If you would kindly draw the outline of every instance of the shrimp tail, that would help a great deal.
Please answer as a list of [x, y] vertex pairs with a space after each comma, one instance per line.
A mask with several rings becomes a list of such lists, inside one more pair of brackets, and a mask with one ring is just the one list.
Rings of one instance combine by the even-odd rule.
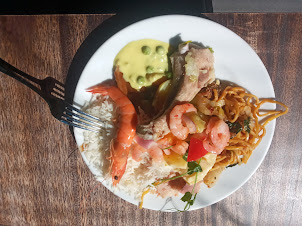
[[108, 95], [108, 90], [110, 87], [109, 85], [101, 84], [103, 85], [97, 84], [99, 85], [95, 85], [90, 87], [85, 90], [88, 92], [90, 92], [94, 94], [97, 93], [103, 95], [103, 96]]

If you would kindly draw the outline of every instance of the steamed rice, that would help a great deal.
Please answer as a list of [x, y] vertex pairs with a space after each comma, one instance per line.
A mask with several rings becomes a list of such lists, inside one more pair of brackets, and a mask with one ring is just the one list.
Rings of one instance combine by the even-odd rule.
[[[88, 105], [84, 109], [86, 112], [97, 117], [106, 122], [107, 129], [98, 134], [93, 132], [86, 131], [83, 133], [84, 137], [84, 154], [91, 166], [95, 169], [96, 175], [96, 179], [110, 187], [112, 187], [112, 180], [110, 174], [110, 162], [108, 159], [110, 155], [110, 143], [113, 138], [114, 140], [117, 130], [116, 125], [116, 121], [118, 121], [118, 111], [114, 103], [110, 98], [97, 95], [95, 95]], [[129, 154], [126, 170], [118, 185], [113, 188], [126, 193], [135, 198], [133, 199], [139, 200], [144, 189], [149, 185], [156, 181], [156, 179], [168, 177], [174, 168], [171, 167], [164, 162], [156, 162], [152, 160], [147, 152], [145, 152], [142, 157], [142, 161], [136, 162]]]

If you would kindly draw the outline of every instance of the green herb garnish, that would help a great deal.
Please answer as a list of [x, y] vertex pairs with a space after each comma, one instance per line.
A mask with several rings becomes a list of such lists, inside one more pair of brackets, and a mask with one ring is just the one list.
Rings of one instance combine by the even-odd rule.
[[188, 168], [189, 168], [187, 173], [189, 174], [187, 175], [190, 175], [194, 173], [194, 172], [198, 173], [196, 172], [202, 172], [202, 168], [201, 167], [197, 162], [193, 161], [189, 162], [188, 163]]
[[184, 202], [186, 202], [186, 204], [183, 211], [178, 210], [179, 212], [183, 212], [189, 210], [192, 205], [194, 204], [197, 194], [196, 192], [193, 197], [193, 193], [197, 182], [197, 179], [198, 173], [196, 172], [194, 185], [192, 191], [190, 192], [186, 192], [184, 196], [180, 199]]
[[250, 125], [249, 127], [250, 121], [250, 117], [248, 117], [248, 118], [244, 120], [244, 130], [248, 132], [249, 134], [250, 132]]
[[173, 147], [173, 145], [162, 149], [163, 150], [169, 149]]
[[187, 151], [183, 156], [183, 158], [186, 162], [187, 161], [188, 153]]
[[233, 167], [239, 164], [237, 163], [229, 165], [225, 168]]
[[180, 199], [184, 202], [191, 200], [192, 194], [191, 192], [186, 192], [185, 195]]
[[180, 199], [184, 202], [186, 202], [186, 204], [183, 211], [178, 210], [179, 212], [183, 212], [189, 210], [192, 205], [194, 204], [197, 194], [196, 192], [193, 197], [193, 193], [197, 182], [198, 172], [202, 172], [202, 169], [200, 165], [201, 158], [198, 163], [194, 161], [190, 162], [188, 162], [188, 174], [190, 175], [196, 172], [195, 176], [195, 180], [193, 188], [191, 192], [186, 192], [184, 196]]
[[209, 49], [211, 53], [214, 53], [214, 50], [210, 47], [207, 48]]
[[[196, 198], [196, 196], [197, 194], [194, 195], [194, 197], [191, 192], [186, 192], [185, 195], [180, 199], [184, 202], [187, 202], [186, 208], [185, 206], [184, 211], [187, 210], [188, 210], [188, 207], [187, 206], [191, 206], [193, 205]], [[192, 197], [192, 195], [193, 196], [193, 200]]]
[[231, 123], [233, 122], [226, 122], [229, 127], [231, 133], [235, 133], [236, 134], [240, 132], [241, 130], [242, 132], [242, 127], [240, 123], [236, 121], [237, 122]]

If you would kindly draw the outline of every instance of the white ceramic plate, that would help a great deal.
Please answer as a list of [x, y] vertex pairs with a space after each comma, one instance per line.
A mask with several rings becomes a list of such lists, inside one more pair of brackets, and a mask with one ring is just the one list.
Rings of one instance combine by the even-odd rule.
[[[155, 39], [167, 42], [176, 35], [180, 35], [181, 39], [185, 41], [190, 40], [200, 42], [207, 46], [213, 47], [214, 52], [216, 77], [220, 79], [231, 81], [245, 88], [254, 94], [262, 98], [267, 97], [271, 98], [275, 97], [274, 90], [268, 72], [259, 57], [249, 45], [237, 35], [228, 29], [212, 21], [198, 17], [179, 15], [167, 15], [143, 20], [125, 28], [114, 35], [108, 40], [96, 51], [87, 64], [82, 73], [75, 92], [74, 102], [82, 105], [91, 98], [91, 94], [86, 92], [85, 89], [104, 80], [112, 78], [113, 61], [118, 52], [128, 43], [135, 40], [144, 39]], [[272, 140], [275, 126], [275, 120], [267, 126], [267, 134], [252, 155], [247, 164], [226, 169], [215, 186], [209, 189], [204, 185], [198, 195], [195, 203], [190, 210], [206, 207], [219, 201], [230, 195], [243, 185], [255, 172], [263, 160], [268, 150]], [[175, 206], [180, 209], [185, 205], [178, 196], [167, 200], [151, 195], [146, 195], [144, 203], [144, 208], [156, 210], [167, 210]], [[129, 202], [138, 205], [137, 201], [123, 193], [113, 191], [116, 195]], [[75, 130], [75, 136], [78, 146], [81, 146], [83, 142], [83, 137], [80, 130]], [[92, 173], [96, 174], [95, 170], [89, 163], [82, 153], [82, 156]], [[274, 104], [265, 106], [266, 108], [275, 109]]]

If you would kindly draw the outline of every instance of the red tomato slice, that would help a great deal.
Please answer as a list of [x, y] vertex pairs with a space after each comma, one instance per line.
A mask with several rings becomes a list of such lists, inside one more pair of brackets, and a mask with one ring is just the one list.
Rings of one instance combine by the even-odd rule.
[[190, 140], [189, 150], [188, 153], [187, 162], [194, 161], [199, 159], [205, 155], [209, 152], [204, 148], [203, 143], [203, 141], [192, 137]]

